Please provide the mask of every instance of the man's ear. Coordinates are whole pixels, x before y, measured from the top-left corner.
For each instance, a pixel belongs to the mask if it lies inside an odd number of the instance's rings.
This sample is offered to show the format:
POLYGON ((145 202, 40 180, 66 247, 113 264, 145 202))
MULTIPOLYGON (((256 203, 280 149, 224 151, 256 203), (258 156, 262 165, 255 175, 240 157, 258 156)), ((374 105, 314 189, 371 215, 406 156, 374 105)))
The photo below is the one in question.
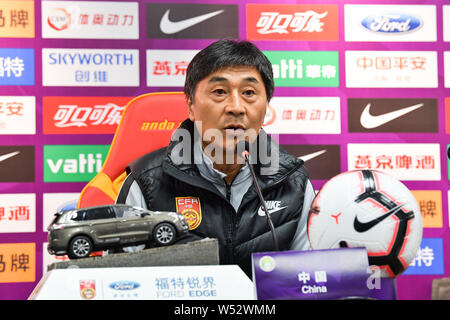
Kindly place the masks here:
POLYGON ((264 122, 264 120, 267 113, 267 111, 269 107, 269 102, 266 102, 266 106, 264 112, 263 118, 262 121, 262 125, 264 122))
POLYGON ((193 103, 191 98, 189 96, 187 99, 188 113, 189 119, 194 122, 195 120, 193 109, 193 103))

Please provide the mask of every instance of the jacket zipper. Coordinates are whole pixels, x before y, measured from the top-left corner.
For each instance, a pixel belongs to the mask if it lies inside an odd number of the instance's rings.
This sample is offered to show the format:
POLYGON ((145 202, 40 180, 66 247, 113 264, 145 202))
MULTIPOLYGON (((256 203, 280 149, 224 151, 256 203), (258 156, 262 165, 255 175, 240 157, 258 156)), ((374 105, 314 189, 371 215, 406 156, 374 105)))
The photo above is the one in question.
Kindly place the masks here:
MULTIPOLYGON (((229 263, 233 263, 234 259, 233 254, 233 237, 235 226, 234 228, 235 221, 234 217, 235 213, 233 212, 228 218, 232 220, 228 223, 227 230, 226 247, 228 252, 227 256, 229 257, 229 263)), ((226 189, 226 197, 227 201, 231 204, 231 184, 225 183, 226 189)))
POLYGON ((228 202, 231 202, 231 185, 228 185, 226 182, 226 198, 228 202))

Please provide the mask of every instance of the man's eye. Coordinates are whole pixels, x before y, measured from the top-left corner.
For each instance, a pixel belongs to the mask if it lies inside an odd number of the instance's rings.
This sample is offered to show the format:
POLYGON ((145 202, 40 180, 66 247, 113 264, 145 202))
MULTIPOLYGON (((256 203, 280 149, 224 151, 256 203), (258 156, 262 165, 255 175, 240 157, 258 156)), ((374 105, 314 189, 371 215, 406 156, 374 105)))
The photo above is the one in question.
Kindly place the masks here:
POLYGON ((253 96, 255 93, 255 91, 253 90, 245 90, 243 94, 247 96, 253 96))
POLYGON ((217 89, 212 92, 219 95, 222 95, 226 93, 225 90, 221 89, 217 89))

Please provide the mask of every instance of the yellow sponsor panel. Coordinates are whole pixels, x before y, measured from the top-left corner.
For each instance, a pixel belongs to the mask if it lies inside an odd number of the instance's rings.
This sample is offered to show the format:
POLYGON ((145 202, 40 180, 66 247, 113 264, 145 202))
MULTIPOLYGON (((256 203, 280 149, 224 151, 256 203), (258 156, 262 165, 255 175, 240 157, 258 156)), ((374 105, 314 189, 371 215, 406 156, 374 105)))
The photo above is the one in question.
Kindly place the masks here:
POLYGON ((417 201, 422 215, 424 228, 442 228, 443 226, 442 198, 441 190, 414 190, 412 192, 417 201))
POLYGON ((35 243, 9 243, 5 244, 0 244, 0 283, 30 282, 34 282, 36 277, 35 248, 35 243))
POLYGON ((34 1, 24 0, 19 1, 15 0, 0 0, 0 38, 35 38, 35 20, 34 1))

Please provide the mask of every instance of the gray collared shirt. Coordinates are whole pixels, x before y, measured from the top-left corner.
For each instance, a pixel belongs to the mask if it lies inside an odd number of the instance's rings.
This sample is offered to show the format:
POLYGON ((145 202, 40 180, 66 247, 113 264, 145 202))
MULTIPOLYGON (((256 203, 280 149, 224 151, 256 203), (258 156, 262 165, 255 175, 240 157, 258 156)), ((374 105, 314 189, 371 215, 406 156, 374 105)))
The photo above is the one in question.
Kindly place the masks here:
MULTIPOLYGON (((226 174, 215 169, 212 161, 203 151, 201 147, 201 142, 197 141, 194 145, 194 159, 200 159, 199 163, 195 162, 198 168, 201 176, 206 180, 212 183, 222 195, 226 198, 226 188, 227 188, 225 180, 226 174)), ((252 184, 252 180, 250 170, 248 166, 244 165, 240 170, 231 185, 230 201, 236 212, 237 212, 243 197, 252 184)))

